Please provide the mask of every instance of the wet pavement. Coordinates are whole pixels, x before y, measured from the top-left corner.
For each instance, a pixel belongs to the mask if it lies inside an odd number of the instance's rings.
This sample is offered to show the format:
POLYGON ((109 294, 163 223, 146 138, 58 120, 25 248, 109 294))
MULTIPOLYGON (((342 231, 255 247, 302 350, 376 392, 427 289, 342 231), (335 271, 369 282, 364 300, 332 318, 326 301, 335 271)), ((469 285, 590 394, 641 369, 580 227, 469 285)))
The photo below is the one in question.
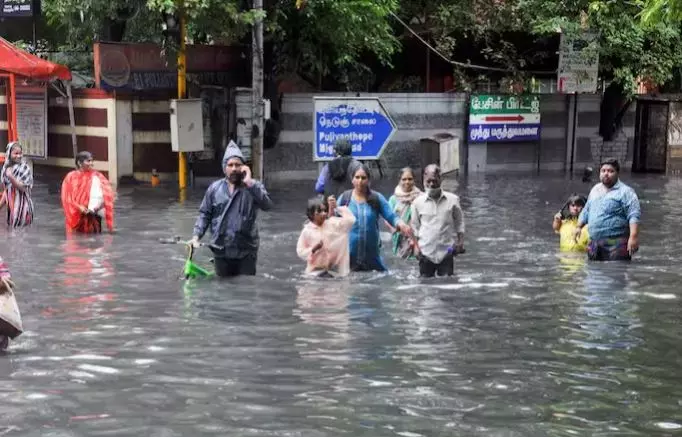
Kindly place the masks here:
MULTIPOLYGON (((258 277, 186 282, 179 280, 184 258, 183 246, 159 244, 158 239, 190 234, 202 192, 192 192, 182 205, 171 190, 132 186, 119 189, 115 234, 65 239, 55 186, 40 185, 35 188, 37 223, 32 229, 12 232, 0 228, 0 248, 19 287, 17 294, 26 331, 0 359, 0 436, 358 436, 664 436, 682 432, 682 371, 680 367, 680 279, 682 182, 655 176, 624 179, 639 191, 643 209, 642 249, 633 263, 588 264, 583 257, 557 254, 558 240, 551 230, 551 217, 571 191, 587 192, 590 186, 555 175, 472 178, 458 185, 467 223, 466 254, 456 259, 457 275, 450 279, 418 280, 416 264, 387 257, 392 274, 355 274, 347 280, 312 281, 301 276, 304 264, 294 255, 307 197, 300 185, 271 189, 277 208, 261 215, 261 246, 258 277)), ((382 182, 380 191, 389 194, 393 184, 382 182)), ((199 253, 198 261, 208 264, 208 253, 199 253)))

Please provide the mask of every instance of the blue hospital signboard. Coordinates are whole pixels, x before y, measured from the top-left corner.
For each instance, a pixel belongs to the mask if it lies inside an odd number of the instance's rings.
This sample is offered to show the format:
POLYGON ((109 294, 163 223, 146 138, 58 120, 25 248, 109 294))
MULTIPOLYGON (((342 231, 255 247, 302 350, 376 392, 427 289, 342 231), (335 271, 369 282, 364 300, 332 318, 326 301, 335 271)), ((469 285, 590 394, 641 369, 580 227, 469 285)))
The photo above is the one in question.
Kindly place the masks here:
POLYGON ((357 160, 378 160, 386 146, 397 129, 395 124, 381 103, 378 98, 370 97, 365 98, 325 97, 314 97, 314 126, 313 157, 314 161, 328 161, 334 158, 334 146, 337 141, 345 139, 351 143, 353 155, 357 160))
POLYGON ((468 137, 469 143, 496 142, 540 141, 540 100, 538 95, 472 95, 470 103, 468 137))

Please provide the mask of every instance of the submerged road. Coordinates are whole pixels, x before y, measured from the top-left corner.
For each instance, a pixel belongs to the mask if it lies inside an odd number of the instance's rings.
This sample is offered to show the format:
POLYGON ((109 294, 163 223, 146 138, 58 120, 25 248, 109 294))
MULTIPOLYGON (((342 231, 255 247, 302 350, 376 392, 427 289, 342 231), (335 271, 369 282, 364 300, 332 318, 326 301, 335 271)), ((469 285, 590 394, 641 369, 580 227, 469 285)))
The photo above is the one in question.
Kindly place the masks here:
MULTIPOLYGON (((679 342, 682 335, 681 276, 682 182, 658 177, 624 178, 641 196, 643 215, 640 252, 632 263, 588 264, 583 257, 558 254, 558 238, 551 230, 552 216, 573 190, 587 194, 589 185, 550 175, 471 178, 458 186, 467 223, 466 254, 456 259, 456 277, 423 281, 417 278, 417 265, 386 256, 393 274, 355 274, 346 280, 314 281, 301 277, 304 265, 294 252, 312 183, 270 190, 277 207, 261 216, 261 245, 258 277, 222 281, 182 282, 183 246, 159 244, 158 239, 180 235, 189 237, 203 190, 193 191, 182 205, 171 190, 142 187, 121 187, 116 210, 116 234, 65 239, 58 196, 51 185, 35 187, 37 224, 28 230, 0 230, 0 249, 19 287, 17 294, 26 331, 0 359, 0 436, 405 436, 670 436, 682 427, 682 372, 679 342)), ((380 192, 390 194, 393 184, 382 180, 380 192)), ((208 253, 199 252, 197 260, 208 263, 208 253)))

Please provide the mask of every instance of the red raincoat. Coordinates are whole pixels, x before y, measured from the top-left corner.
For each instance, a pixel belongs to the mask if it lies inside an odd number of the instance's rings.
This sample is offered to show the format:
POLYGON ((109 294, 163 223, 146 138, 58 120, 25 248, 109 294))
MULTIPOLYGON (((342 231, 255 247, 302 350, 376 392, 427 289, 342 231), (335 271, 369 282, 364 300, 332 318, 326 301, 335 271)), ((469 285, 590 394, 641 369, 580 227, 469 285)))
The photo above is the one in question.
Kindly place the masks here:
POLYGON ((86 215, 81 213, 79 206, 87 207, 90 199, 90 193, 93 177, 99 178, 104 201, 104 215, 105 221, 109 230, 113 231, 113 213, 114 193, 111 185, 107 178, 101 173, 95 170, 84 171, 80 170, 74 170, 69 172, 63 181, 61 191, 61 198, 65 216, 65 223, 67 231, 74 231, 86 233, 101 232, 101 225, 98 219, 91 215, 86 215))

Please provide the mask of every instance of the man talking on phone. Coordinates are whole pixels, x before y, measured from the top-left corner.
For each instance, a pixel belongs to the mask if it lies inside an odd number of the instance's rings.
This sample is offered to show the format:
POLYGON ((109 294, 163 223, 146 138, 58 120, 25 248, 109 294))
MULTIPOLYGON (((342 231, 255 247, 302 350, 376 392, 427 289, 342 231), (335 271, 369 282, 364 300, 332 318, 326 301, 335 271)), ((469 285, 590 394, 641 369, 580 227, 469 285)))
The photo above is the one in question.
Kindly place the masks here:
POLYGON ((256 223, 258 210, 271 210, 272 202, 263 184, 251 178, 251 170, 245 164, 243 154, 237 145, 231 141, 226 149, 222 162, 226 177, 211 184, 207 190, 199 209, 199 215, 195 224, 191 244, 198 246, 201 239, 209 227, 211 231, 211 241, 209 246, 214 254, 214 264, 216 275, 222 277, 231 277, 241 275, 255 275, 259 243, 258 227, 256 223))

